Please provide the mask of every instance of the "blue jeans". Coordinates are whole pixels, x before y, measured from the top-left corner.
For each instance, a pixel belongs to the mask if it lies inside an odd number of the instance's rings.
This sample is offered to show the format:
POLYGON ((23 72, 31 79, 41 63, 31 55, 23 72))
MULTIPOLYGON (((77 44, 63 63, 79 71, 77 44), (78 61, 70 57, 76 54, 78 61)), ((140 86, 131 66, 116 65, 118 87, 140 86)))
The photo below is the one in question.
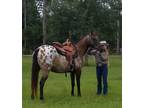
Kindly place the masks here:
POLYGON ((103 64, 102 66, 98 66, 98 64, 96 68, 97 72, 96 71, 97 75, 97 83, 98 81, 97 90, 97 94, 101 94, 102 90, 102 80, 103 82, 103 94, 107 94, 108 90, 107 75, 108 77, 108 68, 107 64, 103 64))

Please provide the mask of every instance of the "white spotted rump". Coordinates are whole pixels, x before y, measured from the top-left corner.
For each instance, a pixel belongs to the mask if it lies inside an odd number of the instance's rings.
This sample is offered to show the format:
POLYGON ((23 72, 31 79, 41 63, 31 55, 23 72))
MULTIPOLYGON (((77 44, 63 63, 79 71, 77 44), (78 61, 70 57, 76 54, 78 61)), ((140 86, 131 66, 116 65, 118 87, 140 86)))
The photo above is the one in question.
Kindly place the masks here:
POLYGON ((38 62, 41 68, 45 70, 50 70, 52 66, 53 63, 52 63, 56 56, 58 56, 58 54, 56 50, 53 46, 49 45, 43 45, 39 47, 39 50, 37 58, 38 56, 38 62))

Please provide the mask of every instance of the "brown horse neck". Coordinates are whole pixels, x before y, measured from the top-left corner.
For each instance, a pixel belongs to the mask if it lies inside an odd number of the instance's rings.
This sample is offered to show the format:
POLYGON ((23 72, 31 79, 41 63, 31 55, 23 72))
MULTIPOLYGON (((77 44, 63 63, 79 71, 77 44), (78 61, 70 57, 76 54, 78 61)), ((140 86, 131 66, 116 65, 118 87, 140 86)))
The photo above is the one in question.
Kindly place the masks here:
POLYGON ((87 36, 81 39, 76 45, 78 49, 79 54, 82 58, 84 56, 88 48, 89 44, 88 39, 88 34, 87 36))

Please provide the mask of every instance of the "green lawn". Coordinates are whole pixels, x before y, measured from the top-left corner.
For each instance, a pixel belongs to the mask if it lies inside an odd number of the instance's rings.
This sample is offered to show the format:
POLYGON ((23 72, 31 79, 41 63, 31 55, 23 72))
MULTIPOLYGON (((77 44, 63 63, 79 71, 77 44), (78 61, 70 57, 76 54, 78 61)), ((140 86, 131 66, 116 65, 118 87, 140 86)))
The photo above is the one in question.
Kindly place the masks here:
POLYGON ((85 67, 84 66, 82 70, 81 81, 81 91, 82 95, 81 97, 77 97, 77 88, 75 85, 75 95, 73 98, 70 94, 71 90, 70 76, 69 73, 67 77, 63 74, 52 73, 52 71, 49 75, 49 79, 46 82, 44 89, 44 93, 45 99, 44 101, 40 101, 39 98, 39 88, 38 91, 38 96, 35 100, 31 100, 30 96, 31 92, 30 86, 31 80, 31 56, 23 56, 22 69, 22 104, 23 108, 122 108, 122 60, 121 56, 113 55, 111 56, 110 57, 110 61, 108 78, 109 94, 106 96, 100 95, 102 96, 97 96, 96 93, 96 83, 97 85, 95 70, 95 59, 91 57, 89 60, 89 66, 85 67))

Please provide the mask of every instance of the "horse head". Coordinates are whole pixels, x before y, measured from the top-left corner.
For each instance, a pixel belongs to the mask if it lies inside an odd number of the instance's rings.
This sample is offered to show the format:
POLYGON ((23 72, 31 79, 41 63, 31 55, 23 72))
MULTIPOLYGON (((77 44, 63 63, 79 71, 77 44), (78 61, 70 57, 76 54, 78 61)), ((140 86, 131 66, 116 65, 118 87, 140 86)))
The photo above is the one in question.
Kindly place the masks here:
POLYGON ((89 47, 96 47, 98 45, 99 41, 99 33, 95 32, 90 32, 88 36, 88 39, 89 47))

